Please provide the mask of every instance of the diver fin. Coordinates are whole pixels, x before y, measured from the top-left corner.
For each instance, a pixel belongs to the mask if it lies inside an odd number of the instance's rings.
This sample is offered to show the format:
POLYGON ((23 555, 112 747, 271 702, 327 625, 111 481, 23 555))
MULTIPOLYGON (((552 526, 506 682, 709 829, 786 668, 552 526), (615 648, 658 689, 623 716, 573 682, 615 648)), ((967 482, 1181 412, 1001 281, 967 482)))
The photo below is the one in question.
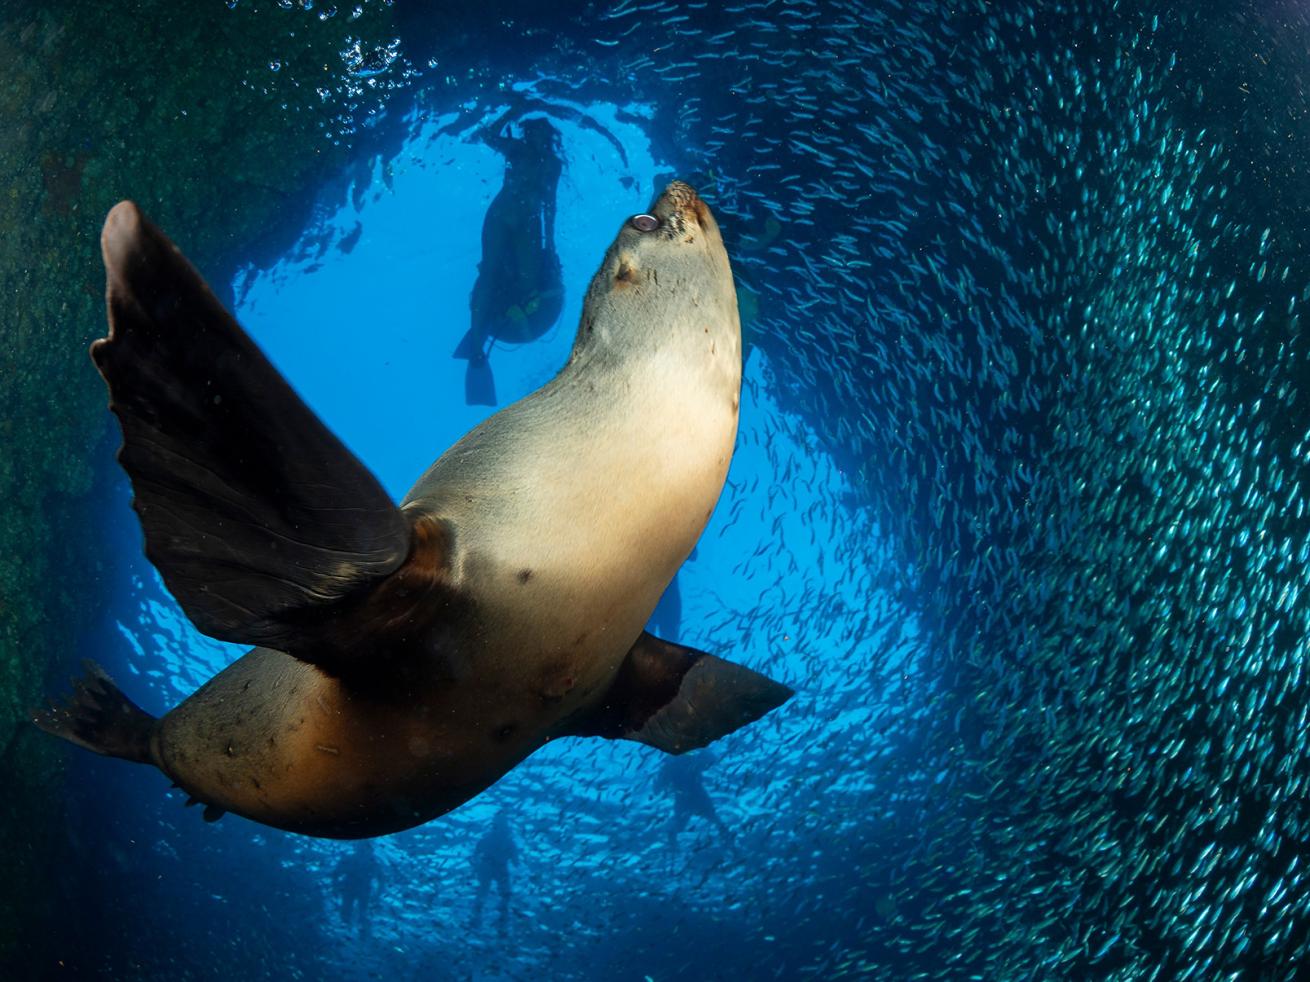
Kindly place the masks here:
POLYGON ((31 714, 32 722, 40 729, 96 753, 141 763, 153 763, 151 741, 157 722, 156 718, 143 711, 127 698, 98 664, 86 659, 83 664, 87 675, 73 681, 74 692, 65 705, 36 711, 31 714))
POLYGON ((206 634, 228 641, 264 645, 285 651, 328 611, 357 603, 365 588, 384 581, 404 564, 415 542, 410 523, 371 474, 315 416, 220 303, 181 252, 128 201, 110 211, 100 240, 107 273, 108 337, 92 344, 91 356, 109 387, 111 408, 119 419, 125 439, 117 457, 131 480, 148 556, 191 620, 206 634))
POLYGON ((466 371, 465 386, 465 400, 467 405, 495 406, 497 403, 494 380, 488 358, 485 354, 480 353, 470 360, 466 371))
POLYGON ((471 361, 484 353, 484 346, 485 336, 480 333, 476 327, 470 327, 463 337, 452 356, 456 359, 471 361))
POLYGON ((568 735, 636 740, 671 754, 679 754, 705 746, 772 711, 793 695, 793 690, 747 668, 706 653, 643 633, 629 652, 606 696, 592 714, 569 729, 568 735))

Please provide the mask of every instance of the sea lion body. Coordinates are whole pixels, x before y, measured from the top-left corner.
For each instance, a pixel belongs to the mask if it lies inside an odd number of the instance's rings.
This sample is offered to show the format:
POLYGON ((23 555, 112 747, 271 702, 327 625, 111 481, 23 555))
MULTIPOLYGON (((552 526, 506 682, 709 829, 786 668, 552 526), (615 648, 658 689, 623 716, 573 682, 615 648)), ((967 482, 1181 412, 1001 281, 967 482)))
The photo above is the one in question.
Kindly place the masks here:
MULTIPOLYGON (((398 509, 414 533, 402 563, 307 615, 275 608, 265 619, 294 655, 265 644, 254 648, 153 725, 146 737, 107 734, 84 719, 41 724, 97 751, 153 762, 197 801, 277 827, 321 836, 356 837, 397 831, 439 816, 487 787, 548 739, 570 733, 636 738, 675 753, 714 738, 771 709, 790 692, 744 668, 654 639, 641 632, 659 598, 703 530, 724 484, 736 434, 741 370, 740 329, 730 268, 714 218, 691 189, 675 182, 652 209, 657 229, 624 225, 592 282, 571 358, 552 382, 485 421, 443 454, 416 483, 398 509), (702 726, 720 700, 726 708, 713 734, 702 726)), ((180 571, 169 581, 170 559, 152 556, 194 620, 249 638, 257 629, 214 618, 209 585, 188 586, 193 544, 186 542, 180 571)), ((135 480, 149 547, 152 514, 145 477, 135 480)), ((98 694, 113 688, 106 680, 88 683, 98 694)))

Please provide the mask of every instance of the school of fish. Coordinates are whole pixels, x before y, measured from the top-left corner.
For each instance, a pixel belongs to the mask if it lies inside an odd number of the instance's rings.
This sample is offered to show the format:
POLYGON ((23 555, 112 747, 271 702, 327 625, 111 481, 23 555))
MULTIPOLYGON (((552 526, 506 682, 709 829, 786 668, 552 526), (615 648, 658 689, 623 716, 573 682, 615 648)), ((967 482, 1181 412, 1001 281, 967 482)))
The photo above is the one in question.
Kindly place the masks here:
MULTIPOLYGON (((645 41, 623 67, 678 93, 677 136, 702 151, 716 206, 732 214, 740 281, 760 299, 755 335, 779 384, 867 501, 904 577, 896 592, 924 633, 908 688, 876 722, 898 750, 846 765, 868 768, 882 806, 853 824, 850 834, 883 840, 862 881, 844 875, 801 885, 819 920, 860 905, 859 941, 832 946, 805 964, 816 977, 1137 978, 1290 977, 1307 950, 1307 726, 1310 703, 1307 346, 1299 321, 1310 292, 1307 263, 1291 232, 1306 213, 1252 218, 1244 203, 1272 195, 1225 133, 1206 128, 1206 86, 1177 77, 1178 54, 1205 15, 1107 4, 870 4, 759 0, 708 11, 705 3, 621 3, 609 11, 613 42, 645 41), (651 51, 652 23, 667 24, 677 42, 651 51)), ((791 604, 824 619, 822 589, 791 604)), ((866 651, 850 637, 873 669, 895 653, 866 651)), ((757 632, 772 626, 763 606, 751 620, 757 632)))

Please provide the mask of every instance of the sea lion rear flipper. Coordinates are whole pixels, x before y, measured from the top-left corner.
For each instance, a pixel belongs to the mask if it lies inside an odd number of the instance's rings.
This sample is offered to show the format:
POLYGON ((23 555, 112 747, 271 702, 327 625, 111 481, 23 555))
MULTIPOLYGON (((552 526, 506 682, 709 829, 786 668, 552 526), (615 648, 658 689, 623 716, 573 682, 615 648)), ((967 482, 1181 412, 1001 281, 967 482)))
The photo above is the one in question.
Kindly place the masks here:
POLYGON ((414 540, 410 524, 376 480, 309 409, 224 308, 179 250, 128 201, 111 210, 101 238, 106 269, 109 336, 92 344, 91 356, 110 389, 110 406, 119 419, 125 439, 118 458, 131 480, 148 556, 196 626, 214 638, 285 649, 349 598, 353 604, 367 586, 383 581, 404 564, 414 540))
POLYGON ((74 693, 64 706, 52 704, 49 709, 33 711, 30 719, 40 729, 96 753, 142 763, 152 762, 151 742, 158 720, 142 710, 123 694, 100 666, 89 660, 85 660, 86 677, 73 681, 74 693))
POLYGON ((574 722, 567 735, 636 740, 675 755, 705 746, 768 713, 790 698, 794 690, 747 668, 706 653, 643 633, 629 652, 609 691, 588 718, 574 722))

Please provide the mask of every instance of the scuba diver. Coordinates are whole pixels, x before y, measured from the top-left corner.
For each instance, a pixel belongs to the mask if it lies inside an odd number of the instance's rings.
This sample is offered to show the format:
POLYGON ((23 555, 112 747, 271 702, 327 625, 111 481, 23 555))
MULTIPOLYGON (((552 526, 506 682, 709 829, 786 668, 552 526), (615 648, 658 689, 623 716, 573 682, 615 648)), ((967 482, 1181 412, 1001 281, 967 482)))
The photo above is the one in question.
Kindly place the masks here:
POLYGON ((729 846, 734 846, 732 833, 718 814, 704 786, 702 778, 704 771, 715 764, 718 758, 708 751, 664 758, 656 785, 670 792, 674 798, 674 810, 666 829, 672 846, 676 847, 678 833, 684 829, 691 816, 695 814, 706 818, 715 824, 729 846))
POLYGON ((380 879, 380 866, 374 853, 371 841, 364 840, 340 859, 333 873, 333 882, 341 900, 341 916, 344 924, 357 927, 363 939, 371 935, 371 921, 367 914, 374 887, 380 879))
POLYGON ((502 810, 496 814, 491 827, 478 842, 473 852, 472 863, 478 884, 472 916, 472 925, 480 928, 483 906, 493 882, 497 884, 500 896, 499 931, 502 935, 506 933, 511 890, 509 865, 517 859, 517 851, 510 829, 506 811, 502 810))
POLYGON ((496 341, 523 343, 539 338, 556 323, 562 309, 564 294, 560 261, 555 248, 556 194, 563 167, 561 138, 557 129, 545 118, 531 118, 519 122, 520 138, 508 134, 509 117, 519 110, 515 107, 475 134, 505 158, 504 183, 486 211, 482 232, 482 256, 470 298, 471 325, 453 355, 468 362, 464 392, 467 405, 496 405, 497 399, 488 355, 496 341))

